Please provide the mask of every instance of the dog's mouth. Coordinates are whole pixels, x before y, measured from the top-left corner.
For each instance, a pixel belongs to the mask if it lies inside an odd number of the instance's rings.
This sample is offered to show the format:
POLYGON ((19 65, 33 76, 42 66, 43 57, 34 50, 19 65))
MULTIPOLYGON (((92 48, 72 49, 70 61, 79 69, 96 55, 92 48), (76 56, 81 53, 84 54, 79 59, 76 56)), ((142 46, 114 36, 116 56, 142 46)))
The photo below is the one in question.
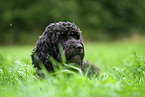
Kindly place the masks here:
POLYGON ((84 56, 84 50, 82 49, 83 50, 78 50, 73 49, 69 50, 65 52, 67 61, 67 63, 73 63, 80 64, 80 61, 83 60, 84 56))
POLYGON ((75 63, 79 64, 80 60, 82 60, 81 56, 79 55, 75 55, 71 56, 68 60, 67 59, 68 63, 75 63))
POLYGON ((82 61, 84 57, 84 48, 83 43, 79 42, 81 41, 73 40, 68 40, 70 41, 66 41, 63 45, 62 43, 64 51, 66 56, 67 62, 68 63, 73 63, 80 64, 80 61, 82 61))

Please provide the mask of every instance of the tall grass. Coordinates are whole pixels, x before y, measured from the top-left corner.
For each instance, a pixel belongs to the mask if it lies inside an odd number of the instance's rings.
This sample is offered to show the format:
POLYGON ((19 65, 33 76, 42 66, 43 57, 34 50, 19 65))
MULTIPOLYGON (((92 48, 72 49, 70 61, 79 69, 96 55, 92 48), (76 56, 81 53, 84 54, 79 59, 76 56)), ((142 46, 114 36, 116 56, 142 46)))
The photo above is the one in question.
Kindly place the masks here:
POLYGON ((126 43, 113 42, 115 43, 85 43, 85 60, 87 60, 99 67, 100 67, 102 71, 99 77, 89 78, 81 73, 71 71, 66 68, 59 71, 55 74, 55 76, 51 74, 44 70, 45 75, 45 79, 41 79, 36 75, 36 71, 31 64, 31 60, 30 56, 33 46, 15 46, 1 47, 0 50, 0 97, 123 97, 144 97, 145 95, 145 53, 144 51, 145 47, 144 42, 140 43, 134 43, 130 42, 126 43), (68 74, 72 74, 69 77, 68 74))

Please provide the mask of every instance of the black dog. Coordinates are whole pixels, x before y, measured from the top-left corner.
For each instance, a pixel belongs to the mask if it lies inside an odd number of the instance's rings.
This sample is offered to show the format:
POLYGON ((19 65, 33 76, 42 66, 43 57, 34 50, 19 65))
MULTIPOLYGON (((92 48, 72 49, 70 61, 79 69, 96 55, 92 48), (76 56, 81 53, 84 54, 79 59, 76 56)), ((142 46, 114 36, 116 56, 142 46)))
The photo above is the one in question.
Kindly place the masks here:
POLYGON ((47 26, 45 30, 40 38, 37 42, 37 46, 35 47, 31 56, 32 58, 32 64, 34 64, 34 68, 35 67, 39 69, 40 69, 40 65, 39 64, 40 62, 43 63, 47 70, 51 72, 54 71, 53 65, 49 59, 50 55, 52 57, 59 62, 61 61, 61 54, 60 49, 58 45, 61 44, 63 48, 65 56, 66 56, 66 63, 74 63, 78 65, 82 70, 82 71, 86 71, 89 66, 91 66, 90 67, 89 74, 97 74, 97 76, 100 72, 100 69, 94 65, 89 63, 83 61, 84 55, 84 47, 83 40, 82 38, 80 29, 73 23, 67 22, 59 22, 57 23, 53 23, 47 26))

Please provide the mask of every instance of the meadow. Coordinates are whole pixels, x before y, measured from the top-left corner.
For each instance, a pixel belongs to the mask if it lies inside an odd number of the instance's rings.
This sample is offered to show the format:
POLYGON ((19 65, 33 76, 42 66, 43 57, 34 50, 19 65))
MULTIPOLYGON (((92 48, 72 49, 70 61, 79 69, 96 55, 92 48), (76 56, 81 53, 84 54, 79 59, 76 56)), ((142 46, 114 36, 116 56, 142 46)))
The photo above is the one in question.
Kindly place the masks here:
POLYGON ((32 50, 35 46, 30 45, 24 46, 25 45, 9 46, 1 46, 0 49, 0 97, 145 97, 145 41, 120 41, 116 42, 98 42, 94 43, 90 42, 85 42, 85 59, 92 63, 93 63, 101 69, 101 73, 99 77, 95 77, 89 78, 86 76, 79 73, 74 73, 71 77, 67 77, 64 72, 58 72, 55 77, 49 73, 45 71, 46 77, 45 79, 41 79, 34 74, 36 73, 31 63, 31 59, 30 55, 32 50))

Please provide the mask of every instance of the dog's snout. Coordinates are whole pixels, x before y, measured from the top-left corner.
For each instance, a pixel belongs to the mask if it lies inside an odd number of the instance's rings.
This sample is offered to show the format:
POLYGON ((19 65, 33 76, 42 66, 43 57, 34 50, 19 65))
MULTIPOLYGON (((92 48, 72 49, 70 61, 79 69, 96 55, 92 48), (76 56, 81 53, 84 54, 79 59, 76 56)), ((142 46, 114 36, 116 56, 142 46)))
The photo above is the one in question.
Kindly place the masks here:
POLYGON ((79 50, 83 49, 83 46, 80 44, 79 44, 75 47, 79 50))

